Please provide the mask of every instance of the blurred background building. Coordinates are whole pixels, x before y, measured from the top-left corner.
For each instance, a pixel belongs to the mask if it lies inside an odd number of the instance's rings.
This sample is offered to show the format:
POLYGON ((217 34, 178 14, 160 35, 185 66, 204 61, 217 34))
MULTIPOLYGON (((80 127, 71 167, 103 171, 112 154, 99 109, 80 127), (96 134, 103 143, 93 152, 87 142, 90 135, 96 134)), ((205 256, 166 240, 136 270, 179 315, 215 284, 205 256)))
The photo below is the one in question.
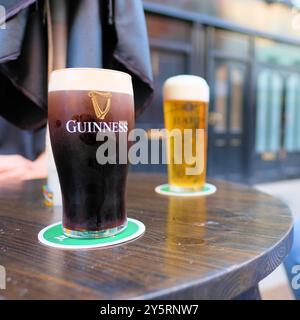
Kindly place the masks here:
MULTIPOLYGON (((146 129, 163 127, 162 84, 170 76, 183 73, 200 75, 208 80, 211 90, 211 98, 209 118, 208 174, 213 177, 250 183, 300 177, 300 1, 232 0, 153 0, 144 2, 151 48, 152 61, 156 92, 152 104, 138 120, 137 126, 146 129)), ((164 171, 166 167, 159 165, 142 165, 132 170, 155 171, 164 171)), ((149 139, 158 139, 158 137, 149 135, 149 139)))

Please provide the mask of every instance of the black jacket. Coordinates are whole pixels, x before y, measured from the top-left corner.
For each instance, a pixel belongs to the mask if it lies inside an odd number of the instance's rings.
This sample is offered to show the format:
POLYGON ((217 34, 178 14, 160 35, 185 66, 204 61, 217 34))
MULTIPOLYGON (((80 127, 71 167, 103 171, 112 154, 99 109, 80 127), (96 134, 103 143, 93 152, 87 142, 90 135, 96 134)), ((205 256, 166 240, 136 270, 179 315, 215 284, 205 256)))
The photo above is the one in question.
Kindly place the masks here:
POLYGON ((46 0, 42 1, 26 0, 0 0, 0 4, 6 8, 6 30, 0 29, 0 115, 21 128, 34 129, 44 126, 46 122, 47 108, 47 84, 48 72, 59 67, 98 67, 114 69, 128 72, 132 75, 134 88, 136 113, 138 117, 149 101, 153 92, 152 76, 149 49, 143 6, 141 0, 46 0))

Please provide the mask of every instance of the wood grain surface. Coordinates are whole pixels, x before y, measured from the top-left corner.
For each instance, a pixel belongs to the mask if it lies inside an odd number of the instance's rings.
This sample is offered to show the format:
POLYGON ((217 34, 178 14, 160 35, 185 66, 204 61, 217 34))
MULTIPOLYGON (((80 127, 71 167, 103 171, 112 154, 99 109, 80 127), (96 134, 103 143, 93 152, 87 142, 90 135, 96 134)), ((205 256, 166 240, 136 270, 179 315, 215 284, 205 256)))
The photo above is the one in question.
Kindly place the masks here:
POLYGON ((18 185, 0 186, 0 264, 6 268, 7 276, 7 290, 0 290, 0 298, 5 299, 160 299, 168 298, 179 299, 232 299, 245 296, 251 296, 251 287, 256 290, 258 282, 269 274, 280 264, 291 248, 293 223, 289 209, 278 200, 245 186, 214 180, 209 181, 217 186, 218 190, 215 194, 207 197, 187 198, 165 197, 154 192, 154 187, 167 181, 163 175, 130 174, 127 192, 127 212, 129 217, 140 219, 146 226, 146 233, 136 241, 112 248, 77 251, 61 250, 44 246, 38 242, 37 235, 42 228, 61 219, 61 208, 52 209, 44 206, 41 189, 44 181, 31 181, 18 185))

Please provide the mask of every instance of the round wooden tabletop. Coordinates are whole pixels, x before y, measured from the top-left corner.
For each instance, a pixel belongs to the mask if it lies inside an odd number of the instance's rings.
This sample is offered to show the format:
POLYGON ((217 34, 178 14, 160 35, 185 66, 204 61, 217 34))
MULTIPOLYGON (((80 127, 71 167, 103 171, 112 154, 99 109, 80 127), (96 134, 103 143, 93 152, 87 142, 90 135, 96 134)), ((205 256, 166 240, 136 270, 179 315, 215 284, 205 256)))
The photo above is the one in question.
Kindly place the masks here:
POLYGON ((147 299, 158 298, 215 299, 258 298, 257 284, 280 264, 291 248, 293 223, 289 209, 278 200, 248 187, 232 183, 212 180, 218 189, 214 195, 190 198, 168 197, 156 194, 153 189, 159 184, 166 182, 163 175, 130 174, 127 193, 127 208, 128 216, 143 221, 146 226, 146 233, 136 241, 108 249, 77 251, 64 250, 47 247, 39 243, 37 237, 39 231, 46 226, 60 220, 61 208, 52 209, 43 206, 42 189, 43 181, 30 181, 20 185, 0 187, 0 264, 6 268, 7 283, 6 290, 0 290, 0 299, 129 299, 138 298, 147 299))

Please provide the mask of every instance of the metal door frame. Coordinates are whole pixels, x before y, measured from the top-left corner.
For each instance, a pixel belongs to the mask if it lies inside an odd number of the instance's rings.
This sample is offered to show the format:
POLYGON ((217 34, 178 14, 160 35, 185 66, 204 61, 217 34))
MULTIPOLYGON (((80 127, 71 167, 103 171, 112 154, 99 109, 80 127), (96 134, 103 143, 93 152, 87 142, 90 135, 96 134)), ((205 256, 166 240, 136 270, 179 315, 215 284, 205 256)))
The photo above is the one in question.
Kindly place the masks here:
MULTIPOLYGON (((252 69, 251 67, 253 62, 252 51, 253 53, 252 47, 253 37, 249 37, 249 48, 248 57, 238 57, 233 55, 225 54, 222 52, 214 49, 215 35, 215 30, 224 30, 222 29, 210 26, 205 28, 206 30, 206 67, 207 65, 206 74, 206 78, 210 84, 214 83, 214 77, 216 62, 218 60, 222 60, 231 63, 239 63, 244 65, 246 70, 245 84, 248 88, 247 92, 252 92, 253 83, 252 78, 252 69)), ((251 128, 251 123, 248 124, 247 120, 251 118, 247 116, 251 114, 251 109, 252 102, 250 98, 251 94, 244 99, 247 101, 243 105, 243 116, 242 120, 243 130, 244 156, 244 165, 243 180, 247 181, 250 174, 251 169, 250 162, 251 160, 252 146, 249 142, 249 136, 251 128)), ((208 147, 208 159, 213 159, 213 146, 209 144, 208 147)), ((214 134, 212 126, 208 125, 208 132, 209 136, 213 136, 214 134)), ((211 99, 210 104, 212 107, 215 106, 215 96, 211 94, 211 99)), ((214 92, 214 85, 212 88, 212 93, 214 92)), ((208 172, 211 172, 208 165, 208 172)))

